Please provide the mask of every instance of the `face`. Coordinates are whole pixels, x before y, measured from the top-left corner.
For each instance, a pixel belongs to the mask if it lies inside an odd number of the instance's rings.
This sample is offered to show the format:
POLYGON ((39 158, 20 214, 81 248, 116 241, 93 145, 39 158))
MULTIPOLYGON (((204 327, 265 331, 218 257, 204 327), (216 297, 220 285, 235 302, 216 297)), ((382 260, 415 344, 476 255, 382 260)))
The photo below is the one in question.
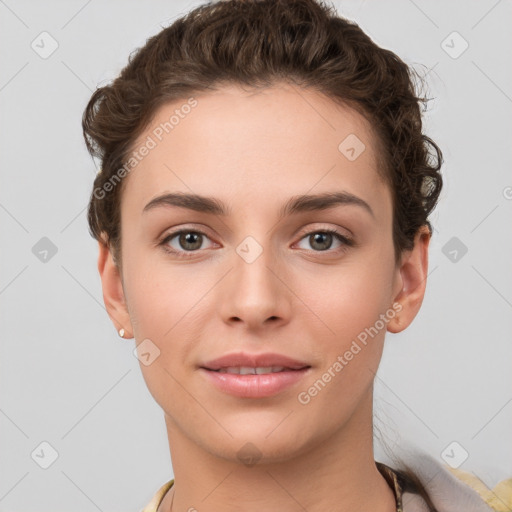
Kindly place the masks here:
POLYGON ((151 394, 165 412, 168 428, 215 455, 236 461, 240 448, 250 441, 267 460, 282 460, 305 451, 343 429, 357 416, 371 418, 371 388, 382 353, 385 331, 396 332, 411 322, 421 303, 426 266, 426 243, 411 252, 404 266, 394 266, 391 192, 376 171, 382 164, 369 123, 355 111, 339 106, 320 94, 283 84, 258 92, 233 86, 195 97, 194 108, 182 108, 186 100, 161 107, 134 148, 152 140, 151 149, 125 179, 121 207, 122 275, 118 275, 108 252, 100 247, 100 261, 105 299, 114 322, 133 336, 146 354, 140 366, 151 394), (307 368, 300 370, 285 370, 287 377, 226 376, 205 368, 211 360, 233 353, 251 355, 269 353, 294 359, 307 368), (260 388, 222 388, 222 381, 259 379, 260 388), (182 113, 171 129, 161 129, 177 109, 182 113), (184 199, 188 194, 214 199, 212 204, 184 199), (306 198, 328 194, 338 200, 306 198))

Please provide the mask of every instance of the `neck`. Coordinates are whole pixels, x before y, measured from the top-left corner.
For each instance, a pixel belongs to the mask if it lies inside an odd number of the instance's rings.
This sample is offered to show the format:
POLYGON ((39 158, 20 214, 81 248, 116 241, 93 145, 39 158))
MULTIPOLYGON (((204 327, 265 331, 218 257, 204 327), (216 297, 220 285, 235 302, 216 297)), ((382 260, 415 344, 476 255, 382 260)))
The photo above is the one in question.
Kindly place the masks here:
POLYGON ((368 394, 365 406, 355 412, 344 427, 298 454, 289 457, 281 456, 279 461, 258 462, 250 467, 235 459, 231 460, 213 455, 194 442, 166 415, 166 421, 175 477, 175 483, 158 508, 158 512, 172 512, 183 511, 222 512, 258 512, 262 510, 279 510, 283 512, 294 512, 301 509, 309 512, 369 510, 376 512, 395 512, 396 508, 394 493, 375 465, 373 450, 372 393, 368 394))

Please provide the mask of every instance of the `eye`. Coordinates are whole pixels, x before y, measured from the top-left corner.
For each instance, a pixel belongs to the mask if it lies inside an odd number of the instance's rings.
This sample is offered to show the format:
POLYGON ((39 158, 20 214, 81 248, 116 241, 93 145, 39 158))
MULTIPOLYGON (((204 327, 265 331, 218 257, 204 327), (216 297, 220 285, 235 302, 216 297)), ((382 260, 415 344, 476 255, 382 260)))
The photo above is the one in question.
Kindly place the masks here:
POLYGON ((187 230, 181 230, 170 234, 164 238, 160 244, 167 251, 179 257, 188 257, 193 254, 186 254, 196 252, 200 249, 204 249, 203 244, 204 240, 209 238, 204 232, 196 230, 189 229, 187 230), (169 243, 175 239, 174 245, 169 243))
MULTIPOLYGON (((307 240, 307 241, 316 253, 317 252, 327 251, 332 248, 333 241, 338 241, 339 244, 338 249, 343 250, 354 245, 354 242, 334 229, 321 229, 323 230, 318 230, 307 233, 301 240, 307 240)), ((336 247, 335 249, 330 252, 336 252, 336 247)))

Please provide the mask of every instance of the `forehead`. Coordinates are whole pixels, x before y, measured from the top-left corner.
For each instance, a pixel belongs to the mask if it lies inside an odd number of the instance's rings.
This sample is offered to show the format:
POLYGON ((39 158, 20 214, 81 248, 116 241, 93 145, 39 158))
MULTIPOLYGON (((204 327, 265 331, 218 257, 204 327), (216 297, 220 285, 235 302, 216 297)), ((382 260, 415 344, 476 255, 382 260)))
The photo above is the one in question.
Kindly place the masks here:
POLYGON ((216 91, 193 95, 193 102, 185 99, 166 104, 157 110, 151 122, 133 146, 135 152, 145 145, 150 148, 126 178, 123 194, 123 209, 141 214, 145 205, 154 197, 165 192, 176 191, 214 196, 224 199, 228 202, 258 200, 262 205, 262 196, 269 200, 281 202, 292 195, 339 190, 344 190, 359 196, 374 206, 380 215, 389 215, 391 210, 391 197, 386 185, 380 180, 377 166, 383 164, 377 152, 373 131, 367 120, 354 110, 336 103, 316 91, 286 84, 282 84, 259 90, 230 85, 216 91))

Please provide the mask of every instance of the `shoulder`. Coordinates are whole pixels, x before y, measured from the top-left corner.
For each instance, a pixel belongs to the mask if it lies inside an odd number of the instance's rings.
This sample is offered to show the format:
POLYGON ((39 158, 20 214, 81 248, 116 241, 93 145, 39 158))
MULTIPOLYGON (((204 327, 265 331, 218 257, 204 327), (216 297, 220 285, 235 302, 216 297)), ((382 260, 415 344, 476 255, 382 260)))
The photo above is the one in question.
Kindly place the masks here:
POLYGON ((449 471, 453 474, 460 480, 472 488, 483 498, 485 502, 491 506, 493 510, 501 512, 508 512, 512 510, 512 477, 501 481, 495 485, 492 489, 488 487, 476 476, 468 472, 458 469, 453 469, 448 467, 449 471))
POLYGON ((460 469, 456 470, 440 462, 428 454, 416 451, 400 458, 399 463, 393 468, 400 477, 403 493, 402 497, 403 505, 403 512, 426 512, 430 510, 418 489, 417 483, 423 487, 432 504, 438 512, 458 512, 462 510, 466 512, 503 512, 512 510, 512 478, 501 482, 492 489, 487 488, 481 480, 469 473, 460 469))

